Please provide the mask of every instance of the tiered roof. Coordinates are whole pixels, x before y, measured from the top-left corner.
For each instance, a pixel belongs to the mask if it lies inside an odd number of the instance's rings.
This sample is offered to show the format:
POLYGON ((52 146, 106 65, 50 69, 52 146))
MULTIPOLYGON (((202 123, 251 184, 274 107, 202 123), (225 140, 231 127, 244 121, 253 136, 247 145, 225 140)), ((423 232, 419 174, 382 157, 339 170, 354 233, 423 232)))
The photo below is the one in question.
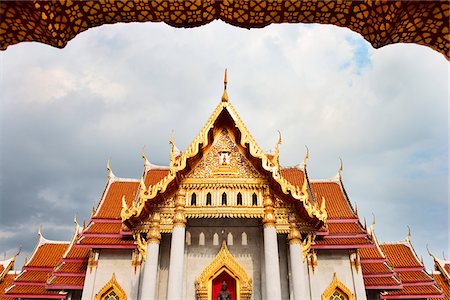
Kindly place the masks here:
POLYGON ((103 194, 97 207, 86 229, 82 232, 81 237, 77 240, 76 247, 81 247, 89 249, 104 248, 111 248, 134 249, 136 246, 129 230, 122 231, 122 223, 120 215, 122 207, 122 197, 129 206, 135 200, 139 187, 139 180, 135 179, 127 179, 115 177, 110 171, 110 175, 106 184, 103 194))
POLYGON ((382 294, 380 299, 402 299, 400 298, 417 299, 428 298, 445 299, 442 291, 435 282, 434 278, 427 273, 423 264, 419 259, 416 254, 411 243, 409 235, 405 241, 381 244, 380 247, 385 254, 387 259, 394 269, 402 283, 403 287, 401 290, 395 291, 389 291, 382 294))
MULTIPOLYGON (((445 299, 450 299, 450 261, 442 260, 439 259, 432 255, 434 262, 435 271, 432 274, 432 275, 436 282, 443 292, 445 296, 445 299)), ((430 298, 433 299, 439 299, 437 298, 430 298)))
POLYGON ((74 247, 78 238, 82 232, 83 228, 76 223, 76 228, 72 239, 69 246, 57 265, 53 270, 51 276, 47 281, 46 288, 50 290, 82 290, 84 285, 84 281, 86 273, 88 256, 90 250, 86 248, 80 248, 74 247))
POLYGON ((46 289, 46 282, 52 273, 53 269, 57 266, 60 260, 69 246, 69 242, 63 241, 53 241, 45 239, 39 230, 38 238, 38 242, 29 261, 25 263, 20 274, 14 279, 9 287, 5 291, 2 297, 9 298, 35 298, 58 299, 66 299, 66 293, 59 291, 54 291, 46 289))
POLYGON ((7 260, 0 261, 0 300, 2 300, 7 299, 2 296, 4 292, 10 285, 17 273, 13 270, 15 259, 17 255, 7 260))

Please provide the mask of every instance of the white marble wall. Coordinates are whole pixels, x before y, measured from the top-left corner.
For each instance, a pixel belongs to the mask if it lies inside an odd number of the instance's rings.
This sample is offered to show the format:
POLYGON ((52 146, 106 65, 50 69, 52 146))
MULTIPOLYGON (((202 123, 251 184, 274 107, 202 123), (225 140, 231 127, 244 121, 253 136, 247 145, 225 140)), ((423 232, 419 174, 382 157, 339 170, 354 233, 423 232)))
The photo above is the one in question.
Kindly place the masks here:
POLYGON ((196 299, 195 288, 195 279, 200 275, 203 270, 215 257, 220 249, 223 240, 230 242, 232 237, 232 244, 227 242, 229 251, 247 272, 248 276, 253 280, 253 294, 252 299, 257 300, 262 300, 261 291, 263 288, 261 278, 261 250, 263 246, 262 241, 262 228, 260 224, 257 220, 210 219, 208 220, 188 220, 187 229, 191 238, 190 245, 186 244, 185 253, 185 271, 183 299, 196 299), (200 234, 204 234, 204 246, 200 241, 200 234), (242 242, 242 235, 245 231, 244 244, 242 242), (246 245, 245 242, 245 234, 246 236, 246 245))
POLYGON ((97 268, 94 268, 91 274, 88 266, 87 275, 85 281, 82 300, 92 300, 97 292, 103 288, 108 281, 112 278, 112 274, 114 273, 117 281, 125 292, 128 300, 137 300, 138 298, 140 269, 135 270, 132 264, 132 250, 120 250, 112 249, 110 250, 105 249, 100 250, 97 268))
POLYGON ((359 269, 359 273, 353 272, 348 250, 321 250, 317 251, 318 265, 315 269, 313 274, 310 268, 309 275, 312 299, 321 299, 322 294, 332 281, 335 272, 340 281, 355 295, 357 300, 366 300, 365 290, 361 291, 360 283, 362 282, 362 273, 359 269))

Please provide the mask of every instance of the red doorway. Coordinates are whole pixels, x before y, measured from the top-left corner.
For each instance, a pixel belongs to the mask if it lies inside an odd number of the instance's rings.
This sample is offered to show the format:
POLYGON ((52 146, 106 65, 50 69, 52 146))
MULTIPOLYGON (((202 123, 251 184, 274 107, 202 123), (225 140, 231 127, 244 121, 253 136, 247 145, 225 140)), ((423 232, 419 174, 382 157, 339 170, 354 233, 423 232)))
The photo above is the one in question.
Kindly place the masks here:
POLYGON ((236 280, 225 271, 222 271, 217 277, 213 279, 212 284, 212 300, 214 300, 218 299, 218 295, 222 287, 222 283, 225 281, 227 285, 228 289, 227 289, 229 293, 230 291, 231 296, 231 300, 236 300, 236 280))

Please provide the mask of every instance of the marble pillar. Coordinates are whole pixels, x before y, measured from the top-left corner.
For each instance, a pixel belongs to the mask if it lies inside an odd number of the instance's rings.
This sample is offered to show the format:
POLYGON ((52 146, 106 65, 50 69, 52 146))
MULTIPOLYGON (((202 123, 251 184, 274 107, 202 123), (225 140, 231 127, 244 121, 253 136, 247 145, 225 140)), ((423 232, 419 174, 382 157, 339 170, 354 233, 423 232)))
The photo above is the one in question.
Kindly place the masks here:
POLYGON ((264 240, 264 252, 265 274, 265 279, 266 299, 275 300, 281 300, 281 289, 280 272, 278 250, 278 245, 276 227, 276 220, 274 212, 272 197, 267 190, 264 194, 264 217, 263 222, 264 230, 263 228, 264 240))
POLYGON ((152 219, 151 226, 147 234, 147 243, 145 259, 145 263, 143 271, 143 278, 141 286, 142 286, 140 300, 156 300, 157 284, 158 269, 159 255, 159 247, 161 238, 159 226, 160 219, 159 214, 153 214, 152 219))
POLYGON ((184 270, 184 259, 185 235, 186 219, 184 214, 185 200, 185 191, 179 191, 176 197, 175 206, 175 211, 173 221, 174 226, 173 229, 171 242, 170 259, 167 299, 176 300, 182 300, 183 290, 183 284, 184 280, 183 276, 184 270))

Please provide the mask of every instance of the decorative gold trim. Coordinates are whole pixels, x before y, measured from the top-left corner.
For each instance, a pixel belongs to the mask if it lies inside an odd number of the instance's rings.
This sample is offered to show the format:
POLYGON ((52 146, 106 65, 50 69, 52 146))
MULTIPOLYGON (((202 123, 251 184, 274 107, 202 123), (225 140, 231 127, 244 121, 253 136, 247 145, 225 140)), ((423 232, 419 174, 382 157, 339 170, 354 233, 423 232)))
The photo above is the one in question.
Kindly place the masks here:
POLYGON ((92 250, 92 248, 89 252, 89 256, 88 263, 89 272, 92 273, 92 270, 98 266, 98 251, 92 250))
POLYGON ((330 298, 336 290, 338 291, 346 297, 346 300, 356 300, 355 296, 351 292, 337 277, 336 273, 334 273, 333 278, 333 279, 328 287, 327 287, 322 295, 322 300, 329 300, 330 298))
POLYGON ((195 281, 196 293, 199 300, 206 300, 212 298, 212 280, 225 271, 236 280, 236 300, 250 300, 252 293, 252 279, 250 279, 242 266, 236 261, 227 248, 225 241, 223 241, 222 246, 216 257, 213 260, 203 271, 195 281))
POLYGON ((127 300, 127 298, 126 294, 116 280, 115 275, 115 273, 113 273, 111 278, 99 292, 95 295, 94 300, 103 300, 112 290, 116 293, 120 300, 127 300))
POLYGON ((182 170, 186 167, 188 159, 194 157, 199 153, 200 149, 205 147, 210 144, 208 133, 213 127, 215 121, 221 113, 223 109, 226 109, 234 121, 237 128, 241 134, 241 138, 240 143, 242 147, 248 148, 250 155, 261 160, 263 169, 271 173, 273 179, 280 185, 281 191, 285 194, 289 194, 295 199, 301 202, 304 208, 310 217, 315 217, 323 222, 327 220, 327 215, 324 204, 322 210, 314 205, 310 199, 307 180, 305 180, 301 189, 297 186, 290 183, 281 175, 281 170, 279 165, 274 163, 263 151, 256 142, 229 101, 221 101, 217 106, 199 133, 194 140, 185 151, 178 155, 174 155, 172 149, 168 175, 156 184, 150 187, 142 185, 139 194, 138 203, 133 202, 131 208, 123 207, 121 213, 122 221, 125 221, 134 216, 138 217, 142 212, 147 201, 154 198, 160 193, 164 193, 169 185, 176 177, 176 173, 182 170))
POLYGON ((301 244, 302 244, 302 257, 303 263, 311 250, 311 245, 315 243, 314 242, 316 235, 315 233, 309 233, 305 239, 301 244))
POLYGON ((311 268, 313 274, 318 265, 317 255, 315 250, 313 250, 308 254, 307 258, 308 262, 308 266, 311 268))

